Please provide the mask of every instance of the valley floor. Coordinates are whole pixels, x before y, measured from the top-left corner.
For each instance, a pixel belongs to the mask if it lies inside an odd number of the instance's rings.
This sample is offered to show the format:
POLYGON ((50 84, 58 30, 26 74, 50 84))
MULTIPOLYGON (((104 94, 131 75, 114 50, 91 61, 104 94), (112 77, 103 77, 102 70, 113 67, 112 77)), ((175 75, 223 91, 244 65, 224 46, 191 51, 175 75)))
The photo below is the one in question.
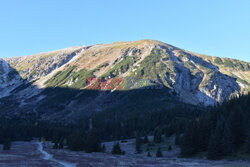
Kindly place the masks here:
MULTIPOLYGON (((7 151, 2 151, 2 144, 0 147, 0 167, 66 167, 130 167, 151 167, 155 166, 164 167, 250 167, 250 162, 244 161, 230 161, 226 160, 216 161, 211 161, 203 159, 188 159, 176 158, 176 152, 174 151, 167 154, 163 152, 164 156, 163 158, 147 157, 143 154, 141 155, 133 154, 134 150, 134 140, 129 140, 125 143, 121 143, 121 148, 123 149, 128 153, 125 155, 113 155, 109 153, 94 153, 88 154, 82 151, 78 152, 71 151, 64 149, 58 150, 52 149, 52 143, 48 142, 44 143, 41 143, 37 141, 25 142, 13 142, 12 145, 11 150, 7 151)), ((105 144, 107 148, 107 152, 109 152, 113 144, 114 143, 110 142, 105 144)))

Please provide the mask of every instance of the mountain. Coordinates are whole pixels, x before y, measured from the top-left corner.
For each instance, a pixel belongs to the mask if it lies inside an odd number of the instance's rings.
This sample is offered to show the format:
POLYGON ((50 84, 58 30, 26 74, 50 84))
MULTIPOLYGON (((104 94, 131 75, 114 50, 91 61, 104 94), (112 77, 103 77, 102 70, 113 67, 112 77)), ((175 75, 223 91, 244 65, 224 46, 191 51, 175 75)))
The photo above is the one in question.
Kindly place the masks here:
POLYGON ((36 114, 45 119, 49 116, 52 119, 59 119, 66 120, 69 118, 78 118, 82 115, 88 114, 109 109, 122 110, 136 109, 149 110, 155 110, 161 107, 172 108, 178 105, 198 106, 202 107, 220 103, 232 97, 249 91, 250 75, 250 63, 238 60, 226 58, 213 57, 190 52, 159 41, 151 40, 143 40, 132 42, 117 42, 110 44, 102 44, 87 46, 75 47, 44 53, 29 56, 0 59, 0 113, 6 116, 20 115, 25 114, 36 114))

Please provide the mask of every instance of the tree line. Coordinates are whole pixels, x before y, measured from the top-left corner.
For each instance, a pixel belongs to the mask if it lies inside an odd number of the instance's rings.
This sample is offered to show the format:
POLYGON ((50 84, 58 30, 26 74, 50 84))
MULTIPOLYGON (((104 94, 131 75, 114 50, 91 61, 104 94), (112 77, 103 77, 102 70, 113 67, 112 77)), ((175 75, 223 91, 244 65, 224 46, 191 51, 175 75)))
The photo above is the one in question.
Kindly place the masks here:
POLYGON ((130 138, 134 138, 137 136, 154 135, 154 133, 172 135, 177 131, 184 132, 186 124, 191 121, 191 120, 200 116, 203 111, 196 107, 192 108, 182 106, 178 106, 174 109, 170 110, 165 110, 163 109, 155 111, 139 111, 135 109, 130 111, 109 110, 91 115, 92 116, 85 116, 79 121, 73 124, 65 124, 58 122, 52 122, 39 120, 39 118, 35 115, 31 115, 28 117, 23 118, 17 117, 8 118, 4 117, 0 118, 0 144, 7 143, 10 141, 18 141, 16 140, 27 141, 32 140, 32 138, 42 138, 54 142, 55 144, 54 148, 68 148, 75 151, 84 150, 88 152, 103 151, 100 145, 101 141, 110 141, 130 138))
POLYGON ((244 95, 221 104, 212 108, 206 112, 200 117, 189 123, 187 127, 181 142, 181 155, 187 157, 193 156, 202 152, 206 152, 207 159, 220 159, 226 156, 236 156, 240 153, 250 153, 250 95, 244 95))
MULTIPOLYGON (((237 155, 239 152, 250 153, 250 99, 249 95, 244 95, 205 110, 197 107, 178 106, 170 110, 160 109, 153 111, 143 111, 135 109, 128 111, 114 109, 110 109, 103 112, 95 113, 90 116, 85 116, 78 122, 70 124, 63 124, 59 122, 40 121, 37 116, 32 116, 25 118, 0 118, 0 144, 4 144, 7 149, 11 146, 10 141, 23 140, 32 140, 33 137, 39 138, 43 137, 47 140, 52 141, 55 149, 66 148, 75 151, 85 150, 87 152, 105 152, 105 145, 101 145, 101 142, 125 139, 130 138, 136 138, 136 152, 141 153, 141 142, 148 139, 139 139, 139 136, 146 136, 150 135, 154 136, 154 142, 158 143, 162 142, 161 135, 168 137, 172 135, 176 135, 175 144, 181 146, 181 156, 190 157, 205 151, 208 159, 219 159, 228 156, 237 155)), ((113 147, 112 153, 117 154, 124 154, 125 152, 121 150, 119 144, 115 143, 113 147)), ((158 156, 161 156, 161 149, 157 148, 158 156)))

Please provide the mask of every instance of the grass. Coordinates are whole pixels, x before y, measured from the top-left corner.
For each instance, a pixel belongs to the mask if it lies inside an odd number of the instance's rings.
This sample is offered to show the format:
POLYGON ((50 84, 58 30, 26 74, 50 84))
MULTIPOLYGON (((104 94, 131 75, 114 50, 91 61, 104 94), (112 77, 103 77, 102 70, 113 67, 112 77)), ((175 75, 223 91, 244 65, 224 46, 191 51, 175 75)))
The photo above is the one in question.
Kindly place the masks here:
POLYGON ((212 76, 213 77, 215 73, 216 72, 211 69, 206 67, 199 64, 198 65, 199 69, 201 69, 204 74, 205 74, 203 79, 199 86, 200 87, 204 87, 208 85, 212 80, 212 76))
POLYGON ((82 70, 76 71, 76 66, 70 66, 72 67, 68 67, 65 71, 61 71, 57 72, 54 76, 45 82, 46 86, 49 87, 69 87, 77 89, 85 87, 87 83, 87 78, 90 77, 94 77, 94 74, 93 74, 96 69, 92 70, 80 69, 82 70), (67 84, 70 82, 72 82, 70 86, 67 84))
POLYGON ((71 87, 74 88, 79 88, 77 89, 85 87, 87 84, 87 78, 90 77, 94 77, 94 75, 93 74, 95 70, 92 70, 88 71, 84 69, 81 70, 77 72, 72 74, 71 77, 72 81, 75 81, 72 85, 71 87))
POLYGON ((30 78, 34 75, 36 74, 37 70, 33 70, 29 75, 28 78, 30 78))
POLYGON ((102 64, 97 67, 98 70, 100 70, 100 69, 108 66, 109 64, 110 63, 106 62, 102 64))
POLYGON ((135 63, 136 57, 137 56, 128 56, 126 57, 115 65, 115 66, 110 69, 104 74, 102 76, 103 78, 108 79, 109 76, 111 76, 115 77, 122 73, 124 73, 128 71, 133 65, 135 63))
MULTIPOLYGON (((125 78, 122 85, 125 90, 131 88, 138 88, 156 85, 151 81, 157 81, 161 80, 165 86, 170 87, 174 84, 171 83, 174 82, 176 70, 174 62, 170 61, 165 62, 165 65, 160 59, 168 58, 170 57, 168 52, 163 50, 157 49, 153 49, 150 54, 141 62, 139 67, 135 71, 130 73, 130 79, 125 78), (167 72, 172 82, 166 81, 165 78, 167 72), (133 83, 129 82, 133 77, 133 83)), ((54 87, 58 86, 61 87, 65 87, 69 86, 68 83, 71 83, 70 87, 75 88, 82 88, 86 86, 86 78, 90 77, 94 77, 94 72, 99 70, 108 65, 107 62, 100 65, 95 69, 89 71, 85 69, 82 69, 76 72, 76 66, 69 67, 64 71, 59 71, 51 78, 45 83, 49 87, 54 87)), ((136 55, 131 56, 127 56, 125 57, 117 63, 105 73, 98 78, 102 78, 106 80, 110 78, 108 77, 114 78, 125 72, 129 71, 134 64, 138 59, 136 55)))
POLYGON ((73 67, 70 67, 66 70, 65 71, 61 71, 57 72, 54 76, 47 81, 45 83, 47 87, 52 87, 61 86, 66 83, 67 79, 70 75, 72 71, 77 67, 75 66, 71 66, 73 67))
POLYGON ((248 85, 250 84, 246 81, 240 78, 232 73, 231 72, 231 76, 237 79, 237 81, 244 84, 248 85))
POLYGON ((213 61, 213 63, 214 63, 221 68, 226 68, 232 70, 248 71, 250 70, 250 65, 249 63, 234 59, 226 58, 221 58, 215 57, 213 61))
POLYGON ((219 65, 223 64, 223 60, 222 62, 221 58, 216 57, 214 60, 214 63, 219 65))
POLYGON ((138 78, 149 78, 155 80, 157 80, 157 76, 161 71, 163 74, 165 68, 163 63, 159 61, 162 59, 161 50, 157 49, 153 49, 150 54, 150 55, 145 58, 140 64, 140 66, 136 71, 132 73, 132 76, 138 78))
POLYGON ((199 72, 201 72, 194 64, 189 61, 185 61, 187 62, 184 62, 184 66, 188 68, 193 76, 194 75, 195 75, 199 72))
MULTIPOLYGON (((172 87, 175 80, 175 75, 178 69, 176 68, 175 67, 175 63, 167 58, 170 58, 169 54, 167 51, 158 49, 153 49, 149 55, 141 62, 139 67, 133 72, 131 72, 131 77, 133 77, 139 79, 137 80, 146 79, 150 81, 155 81, 157 82, 162 81, 165 86, 170 88, 172 87), (170 79, 172 81, 166 81, 165 76, 166 78, 166 74, 170 79), (164 60, 164 62, 162 61, 160 60, 164 60)), ((151 82, 150 86, 151 84, 152 86, 152 82, 151 82)), ((145 85, 145 86, 149 86, 149 85, 145 85)))

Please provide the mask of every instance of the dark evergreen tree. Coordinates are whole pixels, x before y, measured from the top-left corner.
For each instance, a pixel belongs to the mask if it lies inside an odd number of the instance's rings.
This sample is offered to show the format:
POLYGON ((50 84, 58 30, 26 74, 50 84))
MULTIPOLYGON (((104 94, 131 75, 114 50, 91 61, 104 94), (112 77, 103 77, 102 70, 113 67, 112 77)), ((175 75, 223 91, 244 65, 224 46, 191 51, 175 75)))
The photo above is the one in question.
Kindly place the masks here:
POLYGON ((179 145, 180 143, 180 133, 178 131, 175 136, 175 145, 179 145))
POLYGON ((141 140, 142 141, 140 137, 138 135, 136 138, 136 151, 137 153, 141 153, 142 152, 141 147, 141 142, 142 144, 141 140))
POLYGON ((222 139, 223 133, 223 126, 224 122, 223 119, 219 119, 215 132, 213 133, 209 141, 208 150, 207 158, 210 159, 220 159, 223 155, 222 139))
POLYGON ((223 133, 222 142, 223 155, 231 155, 235 150, 235 134, 233 134, 233 128, 235 128, 231 126, 233 126, 234 117, 234 113, 231 112, 229 117, 226 122, 223 133))
POLYGON ((246 149, 246 153, 249 154, 250 154, 250 122, 249 120, 248 125, 247 136, 245 144, 246 149))
POLYGON ((151 153, 148 151, 147 155, 148 157, 152 157, 151 153))
POLYGON ((65 148, 64 147, 64 144, 62 139, 59 143, 59 144, 58 148, 61 149, 65 148))
POLYGON ((161 129, 160 128, 156 128, 154 132, 154 142, 158 143, 162 142, 162 136, 161 129))
POLYGON ((168 151, 172 151, 172 146, 170 145, 169 144, 168 151))
POLYGON ((72 133, 69 137, 67 141, 68 148, 73 151, 80 151, 84 150, 85 143, 85 139, 84 134, 79 131, 76 131, 72 133))
MULTIPOLYGON (((121 150, 119 142, 118 142, 113 145, 112 154, 123 154, 122 150, 121 150)), ((125 153, 125 152, 124 151, 124 153, 125 153)))
POLYGON ((149 136, 144 136, 143 143, 148 143, 149 142, 148 137, 149 136))
POLYGON ((85 151, 88 153, 94 152, 98 152, 102 151, 100 142, 97 138, 97 135, 96 134, 92 129, 88 134, 86 141, 86 146, 84 147, 86 147, 85 151))
POLYGON ((8 139, 4 141, 3 146, 3 150, 10 150, 11 146, 11 141, 8 139))
POLYGON ((237 155, 237 151, 238 153, 244 145, 247 151, 247 144, 246 144, 249 139, 247 136, 250 125, 248 124, 250 116, 250 110, 249 106, 250 102, 250 95, 247 95, 232 99, 217 106, 211 107, 209 111, 204 114, 195 121, 190 123, 187 127, 183 137, 181 137, 181 152, 182 156, 191 156, 197 153, 207 151, 207 159, 219 159, 224 156, 228 156, 237 155))
POLYGON ((156 157, 163 157, 162 152, 160 147, 159 146, 156 152, 156 157))
POLYGON ((207 151, 207 149, 209 141, 212 131, 213 130, 215 129, 217 118, 211 112, 207 112, 200 118, 199 119, 199 124, 197 128, 197 138, 196 142, 198 142, 197 145, 197 150, 198 152, 202 152, 207 151))
POLYGON ((198 135, 197 131, 198 127, 198 122, 196 121, 192 122, 191 122, 187 128, 187 130, 183 137, 182 136, 181 142, 181 146, 180 144, 181 150, 181 156, 188 157, 190 157, 196 154, 197 152, 197 143, 198 145, 197 138, 198 140, 197 135, 198 135))
POLYGON ((106 153, 104 152, 106 152, 106 147, 104 143, 102 146, 102 152, 106 153))
POLYGON ((165 129, 165 135, 166 137, 170 137, 174 132, 175 134, 176 129, 177 130, 175 126, 175 123, 172 123, 168 125, 165 129))
POLYGON ((53 149, 58 149, 59 148, 58 143, 59 142, 55 142, 53 146, 53 149))

